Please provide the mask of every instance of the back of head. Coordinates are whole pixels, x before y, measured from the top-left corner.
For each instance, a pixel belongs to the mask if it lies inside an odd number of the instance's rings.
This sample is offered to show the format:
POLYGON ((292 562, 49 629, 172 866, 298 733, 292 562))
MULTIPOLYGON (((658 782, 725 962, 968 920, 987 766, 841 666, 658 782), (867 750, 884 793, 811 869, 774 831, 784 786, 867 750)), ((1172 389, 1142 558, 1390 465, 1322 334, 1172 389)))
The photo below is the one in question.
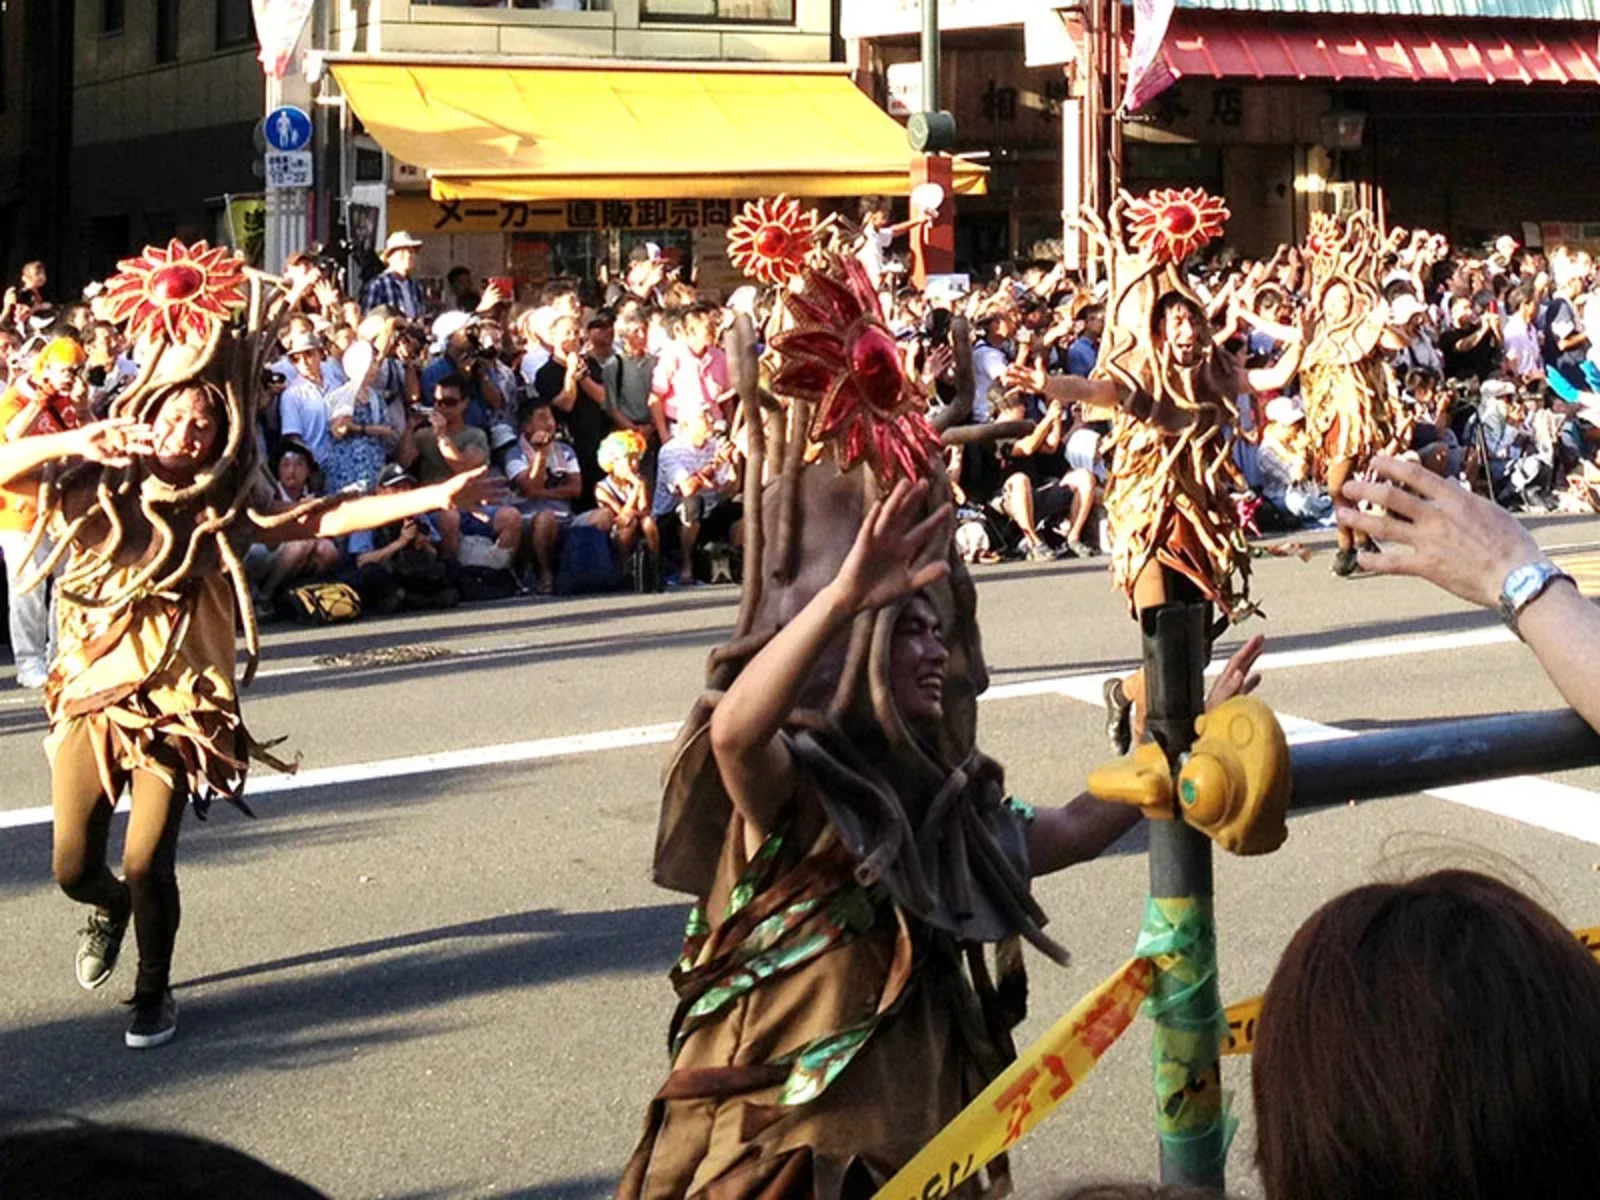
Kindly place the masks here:
POLYGON ((1554 1200, 1594 1196, 1600 1176, 1600 965, 1550 914, 1520 892, 1490 877, 1455 869, 1406 883, 1363 886, 1330 901, 1303 925, 1287 949, 1266 992, 1252 1065, 1260 1166, 1267 1200, 1482 1200, 1519 1195, 1554 1200))
POLYGON ((29 1129, 0 1135, 0 1195, 45 1200, 82 1200, 85 1196, 111 1200, 211 1200, 214 1196, 235 1200, 322 1200, 319 1192, 235 1149, 183 1134, 83 1124, 29 1129))

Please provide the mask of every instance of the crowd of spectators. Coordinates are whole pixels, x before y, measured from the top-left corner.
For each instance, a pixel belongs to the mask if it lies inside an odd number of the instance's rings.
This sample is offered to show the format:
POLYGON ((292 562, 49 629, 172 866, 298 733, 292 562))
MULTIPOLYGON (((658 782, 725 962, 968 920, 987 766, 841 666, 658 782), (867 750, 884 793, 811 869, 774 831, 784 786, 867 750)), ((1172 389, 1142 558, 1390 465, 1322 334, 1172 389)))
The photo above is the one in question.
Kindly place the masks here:
MULTIPOLYGON (((615 588, 689 588, 739 577, 741 424, 723 343, 736 310, 762 316, 754 289, 706 298, 647 242, 612 283, 562 279, 519 293, 509 278, 479 280, 457 267, 433 300, 415 276, 419 239, 396 232, 383 247, 383 270, 352 296, 329 260, 299 253, 284 268, 293 312, 267 376, 258 437, 283 506, 313 494, 413 487, 482 467, 506 479, 505 503, 473 514, 446 512, 368 537, 257 550, 248 562, 261 618, 278 616, 286 593, 310 580, 340 579, 358 590, 364 611, 448 607, 466 600, 615 588)), ((1407 341, 1389 365, 1405 413, 1392 451, 1526 511, 1600 508, 1600 289, 1590 256, 1561 249, 1542 254, 1503 238, 1480 253, 1454 252, 1440 236, 1395 231, 1384 266, 1386 319, 1407 341)), ((911 287, 894 256, 898 227, 879 208, 865 224, 861 254, 913 376, 946 426, 1004 422, 996 438, 969 440, 946 451, 959 502, 958 543, 968 560, 1090 558, 1106 550, 1100 499, 1109 468, 1102 449, 1110 416, 1045 400, 1045 376, 1093 371, 1105 320, 1105 292, 1052 261, 1021 263, 976 286, 911 287), (955 337, 970 338, 970 395, 959 390, 955 337)), ((1295 383, 1276 394, 1242 398, 1232 472, 1248 530, 1265 533, 1332 524, 1333 502, 1320 485, 1295 383)), ((5 296, 0 371, 21 373, 44 341, 65 332, 81 342, 86 355, 76 387, 83 409, 100 412, 137 372, 120 330, 100 317, 96 287, 71 304, 53 304, 43 266, 30 263, 5 296)), ((1188 267, 1221 339, 1258 366, 1272 363, 1301 320, 1306 276, 1299 250, 1284 247, 1270 260, 1252 261, 1224 249, 1188 267)))

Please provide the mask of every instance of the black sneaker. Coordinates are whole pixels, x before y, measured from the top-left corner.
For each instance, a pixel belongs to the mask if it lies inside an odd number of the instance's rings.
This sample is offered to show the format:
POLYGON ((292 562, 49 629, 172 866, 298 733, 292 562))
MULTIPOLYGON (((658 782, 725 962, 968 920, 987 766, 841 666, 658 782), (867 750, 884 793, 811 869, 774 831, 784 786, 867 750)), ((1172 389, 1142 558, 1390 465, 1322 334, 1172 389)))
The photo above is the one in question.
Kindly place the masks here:
POLYGON ((159 1047, 174 1039, 177 1027, 177 1006, 171 990, 167 989, 157 995, 135 996, 133 1002, 133 1017, 125 1036, 125 1043, 130 1049, 145 1049, 159 1047))
POLYGON ((81 931, 75 959, 76 978, 80 986, 88 991, 98 989, 109 979, 116 965, 130 918, 125 914, 120 920, 112 918, 104 909, 91 909, 86 925, 81 931))
POLYGON ((1337 552, 1332 567, 1332 572, 1337 576, 1347 578, 1355 575, 1360 571, 1356 549, 1351 549, 1342 549, 1337 552))
POLYGON ((1103 695, 1106 711, 1106 730, 1109 741, 1116 755, 1125 755, 1130 751, 1132 743, 1132 702, 1127 696, 1120 679, 1114 678, 1106 681, 1103 687, 1103 695))

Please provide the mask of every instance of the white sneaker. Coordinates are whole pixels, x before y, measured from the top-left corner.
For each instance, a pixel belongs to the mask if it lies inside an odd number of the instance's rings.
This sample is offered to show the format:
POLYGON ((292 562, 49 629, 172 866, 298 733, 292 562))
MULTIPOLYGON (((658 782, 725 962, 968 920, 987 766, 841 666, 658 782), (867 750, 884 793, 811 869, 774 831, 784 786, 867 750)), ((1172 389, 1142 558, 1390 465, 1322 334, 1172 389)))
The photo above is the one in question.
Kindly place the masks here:
POLYGON ((44 687, 48 676, 47 669, 41 664, 36 661, 26 661, 18 663, 16 673, 16 682, 20 688, 34 690, 44 687))

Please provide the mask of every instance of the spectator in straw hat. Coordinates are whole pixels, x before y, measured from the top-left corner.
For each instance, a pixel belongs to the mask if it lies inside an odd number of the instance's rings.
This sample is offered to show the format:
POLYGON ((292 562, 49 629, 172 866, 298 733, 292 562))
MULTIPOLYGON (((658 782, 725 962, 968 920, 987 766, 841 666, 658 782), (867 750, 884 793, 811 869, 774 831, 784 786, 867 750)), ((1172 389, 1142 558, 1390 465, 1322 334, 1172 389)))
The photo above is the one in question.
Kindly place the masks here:
POLYGON ((363 313, 381 306, 389 307, 409 320, 419 320, 424 313, 425 303, 420 286, 412 276, 416 261, 416 251, 424 244, 407 232, 397 230, 388 236, 381 254, 386 269, 368 283, 363 295, 363 313))

